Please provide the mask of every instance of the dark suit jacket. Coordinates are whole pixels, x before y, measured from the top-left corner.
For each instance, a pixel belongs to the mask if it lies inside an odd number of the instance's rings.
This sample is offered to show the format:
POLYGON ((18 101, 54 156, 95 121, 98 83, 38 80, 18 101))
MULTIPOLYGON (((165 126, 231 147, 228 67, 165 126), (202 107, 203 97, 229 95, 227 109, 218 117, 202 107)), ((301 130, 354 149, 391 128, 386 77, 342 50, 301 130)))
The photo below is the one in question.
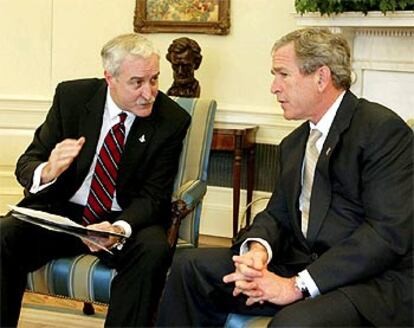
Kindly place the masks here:
MULTIPOLYGON (((122 219, 128 222, 133 230, 153 224, 166 224, 170 214, 171 196, 183 140, 190 122, 190 117, 186 111, 160 91, 154 104, 152 115, 145 118, 135 118, 126 142, 119 169, 116 189, 118 202, 123 209, 122 213, 114 219, 122 219), (138 139, 144 134, 146 142, 142 143, 138 139)), ((20 204, 29 207, 35 204, 41 204, 51 209, 58 208, 60 204, 65 203, 79 188, 88 172, 96 149, 102 122, 107 90, 107 83, 101 79, 85 79, 60 83, 57 87, 52 106, 44 122, 36 131, 32 142, 17 162, 16 175, 19 181, 28 191, 31 187, 34 169, 41 163, 47 161, 50 153, 57 143, 67 138, 77 138, 84 136, 86 141, 79 155, 67 170, 57 180, 53 185, 34 195, 28 195, 20 204)))
POLYGON ((349 90, 345 95, 334 120, 317 163, 311 201, 308 238, 303 237, 300 226, 301 219, 298 202, 301 189, 301 169, 310 124, 304 123, 282 141, 279 154, 280 165, 275 190, 266 209, 256 217, 253 225, 237 244, 249 237, 261 237, 269 242, 274 253, 269 269, 285 276, 291 276, 306 268, 316 283, 322 294, 338 288, 346 294, 365 317, 376 325, 412 325, 413 291, 413 132, 396 114, 380 105, 356 98, 349 90))

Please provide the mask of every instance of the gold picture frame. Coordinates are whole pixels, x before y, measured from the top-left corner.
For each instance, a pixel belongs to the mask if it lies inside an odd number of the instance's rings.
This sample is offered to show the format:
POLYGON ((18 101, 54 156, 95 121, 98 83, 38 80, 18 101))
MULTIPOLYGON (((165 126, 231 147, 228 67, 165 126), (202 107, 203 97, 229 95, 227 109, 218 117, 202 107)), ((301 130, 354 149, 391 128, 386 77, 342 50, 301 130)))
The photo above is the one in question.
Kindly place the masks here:
POLYGON ((158 33, 162 32, 173 33, 200 33, 221 35, 225 35, 229 33, 230 23, 230 0, 136 0, 134 27, 135 32, 144 33, 158 33))

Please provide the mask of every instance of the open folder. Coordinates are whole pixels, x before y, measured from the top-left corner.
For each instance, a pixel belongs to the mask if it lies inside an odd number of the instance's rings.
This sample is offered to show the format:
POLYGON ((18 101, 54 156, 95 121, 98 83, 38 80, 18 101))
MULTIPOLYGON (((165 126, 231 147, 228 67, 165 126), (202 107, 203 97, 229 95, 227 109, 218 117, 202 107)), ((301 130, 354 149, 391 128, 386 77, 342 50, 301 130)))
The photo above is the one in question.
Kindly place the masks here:
POLYGON ((114 232, 98 230, 79 224, 66 217, 37 210, 17 206, 9 205, 9 206, 12 211, 12 215, 16 218, 29 223, 34 224, 43 228, 54 231, 61 232, 76 236, 80 238, 85 239, 102 249, 112 254, 110 250, 101 244, 97 238, 108 238, 112 236, 119 238, 119 242, 121 243, 125 241, 127 237, 125 235, 114 232))

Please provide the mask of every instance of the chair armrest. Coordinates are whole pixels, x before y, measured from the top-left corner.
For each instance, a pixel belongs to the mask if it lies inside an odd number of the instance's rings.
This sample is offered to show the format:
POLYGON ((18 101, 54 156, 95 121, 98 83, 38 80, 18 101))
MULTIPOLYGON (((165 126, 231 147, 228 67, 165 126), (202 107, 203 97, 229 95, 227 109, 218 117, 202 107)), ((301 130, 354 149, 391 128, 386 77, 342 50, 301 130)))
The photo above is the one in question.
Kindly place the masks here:
POLYGON ((181 186, 173 195, 171 218, 171 224, 168 230, 167 235, 168 242, 171 248, 175 248, 177 242, 179 229, 182 219, 192 212, 202 199, 207 191, 207 186, 206 182, 199 180, 190 180, 181 186))
POLYGON ((205 194, 207 190, 207 186, 206 182, 199 180, 190 180, 185 183, 181 186, 180 186, 178 190, 174 192, 173 197, 173 201, 181 200, 185 203, 188 208, 195 208, 200 201, 201 201, 205 194))

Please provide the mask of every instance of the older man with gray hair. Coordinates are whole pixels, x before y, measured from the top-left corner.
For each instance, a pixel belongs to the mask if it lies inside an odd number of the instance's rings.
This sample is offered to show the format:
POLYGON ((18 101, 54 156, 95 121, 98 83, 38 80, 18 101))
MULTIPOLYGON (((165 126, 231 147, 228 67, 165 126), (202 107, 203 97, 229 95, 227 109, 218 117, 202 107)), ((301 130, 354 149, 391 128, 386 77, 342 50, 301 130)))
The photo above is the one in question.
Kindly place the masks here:
POLYGON ((27 273, 36 270, 50 260, 55 258, 93 252, 107 265, 116 269, 117 274, 112 281, 109 306, 105 327, 138 327, 151 325, 172 255, 165 236, 170 217, 171 196, 183 140, 190 122, 190 115, 167 96, 158 90, 159 64, 159 54, 151 43, 143 37, 133 33, 119 36, 106 43, 101 52, 104 69, 104 79, 86 79, 63 82, 57 86, 53 102, 44 122, 36 131, 32 142, 18 160, 16 170, 17 178, 28 194, 18 205, 67 216, 88 227, 120 233, 129 237, 124 244, 119 244, 117 238, 101 239, 100 243, 112 250, 113 255, 108 254, 87 241, 68 235, 44 229, 16 219, 10 213, 0 220, 1 246, 0 279, 1 303, 0 327, 15 327, 18 321, 27 273))

